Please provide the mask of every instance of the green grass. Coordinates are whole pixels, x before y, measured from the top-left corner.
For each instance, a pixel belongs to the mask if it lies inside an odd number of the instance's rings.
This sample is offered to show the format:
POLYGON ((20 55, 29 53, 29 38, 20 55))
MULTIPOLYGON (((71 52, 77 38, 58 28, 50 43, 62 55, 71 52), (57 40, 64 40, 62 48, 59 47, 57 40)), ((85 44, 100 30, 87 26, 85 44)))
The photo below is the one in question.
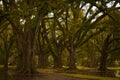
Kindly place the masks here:
POLYGON ((0 65, 0 68, 3 68, 4 66, 5 65, 0 65))
POLYGON ((118 67, 108 67, 108 69, 115 70, 120 70, 120 66, 118 67))
POLYGON ((55 74, 67 76, 81 78, 85 79, 98 80, 120 80, 117 78, 107 77, 103 77, 91 75, 78 74, 74 74, 73 72, 73 74, 69 73, 63 73, 65 72, 59 73, 55 73, 55 71, 54 73, 55 69, 38 69, 37 68, 38 72, 49 73, 54 75, 55 74))
MULTIPOLYGON (((107 67, 108 69, 113 70, 120 70, 120 66, 116 67, 107 67)), ((81 66, 77 66, 77 69, 92 69, 92 68, 81 66)))
POLYGON ((103 80, 118 80, 118 78, 105 77, 101 77, 88 75, 76 74, 72 74, 62 73, 62 75, 74 77, 86 79, 90 79, 103 80))
MULTIPOLYGON (((15 69, 17 67, 15 66, 8 66, 8 68, 11 68, 15 69)), ((0 68, 4 68, 4 65, 0 65, 0 68)))
MULTIPOLYGON (((37 71, 40 72, 42 72, 54 74, 62 75, 74 77, 86 79, 91 79, 95 80, 93 79, 100 80, 119 80, 119 78, 106 77, 102 77, 91 75, 75 74, 67 73, 62 72, 64 73, 55 73, 56 70, 54 69, 39 69, 38 67, 37 71)), ((115 70, 120 70, 120 67, 108 67, 108 69, 115 70)), ((81 66, 80 66, 76 68, 81 69, 89 69, 81 66)), ((9 66, 9 68, 13 68, 12 69, 16 68, 16 66, 9 66)), ((2 65, 0 65, 1 70, 4 66, 2 65)))

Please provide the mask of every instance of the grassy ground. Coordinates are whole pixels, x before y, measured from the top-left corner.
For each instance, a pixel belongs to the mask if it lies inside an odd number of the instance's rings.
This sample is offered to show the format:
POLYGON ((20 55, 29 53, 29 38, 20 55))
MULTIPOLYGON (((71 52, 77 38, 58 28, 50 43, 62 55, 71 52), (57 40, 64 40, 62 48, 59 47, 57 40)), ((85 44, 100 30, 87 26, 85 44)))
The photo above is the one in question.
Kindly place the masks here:
POLYGON ((108 69, 115 70, 120 70, 120 67, 108 67, 108 69))
MULTIPOLYGON (((38 67, 37 71, 41 73, 53 75, 52 77, 54 77, 54 75, 57 75, 55 74, 62 76, 74 77, 83 79, 98 80, 119 80, 119 78, 111 77, 106 77, 98 76, 91 73, 93 73, 98 72, 96 70, 98 69, 91 68, 79 67, 78 69, 80 70, 73 70, 59 69, 51 69, 53 68, 47 69, 39 69, 38 67)), ((108 67, 108 69, 113 70, 120 70, 120 67, 108 67)), ((9 71, 10 69, 14 69, 17 67, 13 66, 9 66, 9 71)), ((4 66, 0 65, 0 71, 4 71, 2 69, 4 68, 2 67, 4 66)), ((11 73, 10 71, 9 73, 11 73)))
POLYGON ((75 77, 86 79, 86 78, 90 79, 101 80, 120 80, 118 78, 106 77, 101 77, 89 75, 76 74, 69 74, 63 73, 63 75, 75 77))
MULTIPOLYGON (((56 70, 56 69, 37 69, 38 70, 38 72, 42 72, 42 73, 51 73, 51 74, 54 74, 55 73, 60 75, 71 76, 71 77, 83 78, 83 79, 92 79, 92 80, 119 80, 119 78, 115 78, 115 77, 102 77, 102 76, 97 76, 92 74, 92 73, 97 72, 96 70, 98 69, 94 69, 93 68, 91 69, 91 68, 80 67, 79 69, 81 69, 76 71, 76 70, 70 70, 69 71, 67 70, 67 71, 66 70, 59 70, 58 69, 56 70), (89 72, 88 74, 82 74, 82 73, 86 73, 84 71, 88 71, 89 72), (83 71, 81 72, 81 71, 83 71), (82 69, 82 70, 81 70, 82 69), (79 73, 80 72, 80 73, 79 73)), ((120 67, 110 67, 108 69, 110 69, 112 72, 113 70, 120 70, 120 67)))

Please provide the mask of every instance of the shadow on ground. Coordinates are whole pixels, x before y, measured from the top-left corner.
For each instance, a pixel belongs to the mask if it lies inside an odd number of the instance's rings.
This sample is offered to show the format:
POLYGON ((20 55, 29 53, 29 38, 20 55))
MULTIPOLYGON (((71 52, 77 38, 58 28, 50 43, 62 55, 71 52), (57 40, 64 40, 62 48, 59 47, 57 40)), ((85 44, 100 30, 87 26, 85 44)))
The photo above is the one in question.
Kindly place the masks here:
POLYGON ((35 75, 31 77, 30 76, 26 76, 14 75, 15 76, 6 75, 0 76, 0 80, 92 80, 90 79, 83 79, 71 77, 60 75, 56 74, 52 74, 48 73, 49 74, 41 73, 36 75, 35 75))

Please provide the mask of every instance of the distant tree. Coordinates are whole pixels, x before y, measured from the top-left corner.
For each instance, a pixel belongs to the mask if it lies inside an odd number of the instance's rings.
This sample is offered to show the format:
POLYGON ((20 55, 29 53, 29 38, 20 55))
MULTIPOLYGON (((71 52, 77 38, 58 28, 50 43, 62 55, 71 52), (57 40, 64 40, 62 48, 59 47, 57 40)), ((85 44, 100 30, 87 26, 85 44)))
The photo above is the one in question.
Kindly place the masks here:
POLYGON ((14 41, 13 36, 12 30, 10 25, 5 25, 8 26, 0 35, 1 41, 2 42, 1 45, 1 55, 4 55, 4 68, 7 73, 8 69, 8 62, 9 56, 11 52, 14 41))

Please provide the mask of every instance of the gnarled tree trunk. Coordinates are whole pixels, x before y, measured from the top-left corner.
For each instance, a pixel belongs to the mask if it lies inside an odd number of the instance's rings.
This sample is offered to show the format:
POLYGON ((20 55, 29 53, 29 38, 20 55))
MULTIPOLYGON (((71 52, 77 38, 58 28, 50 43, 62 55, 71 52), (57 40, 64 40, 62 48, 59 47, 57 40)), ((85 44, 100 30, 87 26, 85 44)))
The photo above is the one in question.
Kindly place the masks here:
POLYGON ((103 52, 102 51, 100 59, 100 63, 99 70, 102 71, 106 71, 107 70, 106 63, 108 55, 107 53, 103 52))
POLYGON ((106 63, 108 55, 108 50, 111 43, 110 41, 111 35, 112 34, 108 34, 104 41, 104 43, 102 47, 102 49, 100 53, 101 53, 100 62, 99 70, 102 71, 106 71, 107 70, 106 63))
POLYGON ((46 54, 41 54, 43 53, 39 54, 39 60, 38 67, 43 68, 47 68, 48 66, 48 56, 50 55, 46 54))
POLYGON ((19 51, 18 58, 18 67, 20 71, 22 74, 26 74, 26 73, 31 75, 32 74, 35 72, 34 62, 33 58, 34 60, 33 56, 34 46, 33 48, 34 44, 34 36, 32 31, 30 27, 30 20, 29 19, 31 18, 27 18, 26 21, 25 25, 24 32, 19 33, 17 37, 18 39, 17 44, 18 42, 18 53, 19 51))
POLYGON ((69 62, 69 69, 76 69, 76 63, 75 50, 73 49, 72 48, 69 52, 70 55, 69 56, 70 61, 69 62))
POLYGON ((62 66, 61 53, 58 52, 57 56, 55 55, 53 55, 54 63, 54 68, 61 68, 62 66))

